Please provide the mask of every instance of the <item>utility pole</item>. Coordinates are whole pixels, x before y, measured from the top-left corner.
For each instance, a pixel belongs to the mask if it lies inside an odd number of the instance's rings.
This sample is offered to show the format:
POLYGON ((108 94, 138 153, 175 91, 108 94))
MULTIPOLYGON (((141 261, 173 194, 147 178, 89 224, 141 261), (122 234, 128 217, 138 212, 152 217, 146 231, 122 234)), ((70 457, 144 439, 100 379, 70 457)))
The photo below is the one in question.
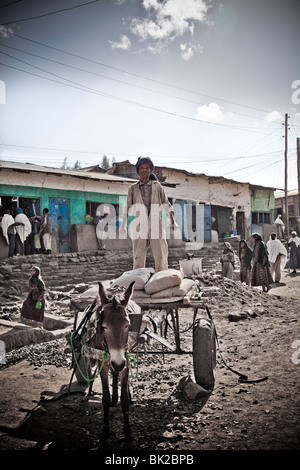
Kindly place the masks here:
POLYGON ((300 140, 298 136, 297 141, 297 168, 298 186, 298 219, 300 216, 300 142, 299 144, 300 140))
POLYGON ((285 217, 287 237, 289 238, 289 222, 288 203, 288 163, 287 159, 288 143, 287 133, 288 131, 288 115, 286 112, 285 117, 285 149, 284 153, 285 167, 285 217))

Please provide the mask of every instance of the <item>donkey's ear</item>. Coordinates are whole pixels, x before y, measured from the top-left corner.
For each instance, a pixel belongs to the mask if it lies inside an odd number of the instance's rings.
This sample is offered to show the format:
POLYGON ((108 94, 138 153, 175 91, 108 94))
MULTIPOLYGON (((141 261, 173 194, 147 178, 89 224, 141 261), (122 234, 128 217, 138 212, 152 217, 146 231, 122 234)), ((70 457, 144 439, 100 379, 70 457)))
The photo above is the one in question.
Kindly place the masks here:
POLYGON ((98 282, 99 288, 99 295, 101 303, 101 306, 105 305, 108 301, 108 297, 107 296, 104 288, 101 282, 98 282))
POLYGON ((126 306, 128 303, 133 293, 133 292, 135 281, 133 281, 128 287, 125 292, 124 295, 124 301, 123 299, 122 304, 126 306))

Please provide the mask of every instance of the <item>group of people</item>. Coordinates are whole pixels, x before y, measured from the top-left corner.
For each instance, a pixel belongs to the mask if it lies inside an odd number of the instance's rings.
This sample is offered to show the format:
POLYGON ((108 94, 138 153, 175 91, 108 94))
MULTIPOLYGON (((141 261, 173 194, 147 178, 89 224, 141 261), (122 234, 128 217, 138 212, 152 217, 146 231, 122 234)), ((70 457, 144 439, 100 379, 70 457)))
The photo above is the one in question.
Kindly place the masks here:
MULTIPOLYGON (((239 245, 238 255, 240 263, 240 281, 246 285, 257 286, 262 286, 263 291, 268 292, 271 284, 280 282, 281 278, 281 270, 285 267, 287 259, 287 250, 282 242, 277 238, 277 234, 273 231, 267 243, 263 241, 261 235, 257 233, 253 233, 251 237, 253 244, 252 249, 244 239, 240 240, 239 245)), ((223 251, 220 260, 222 267, 222 276, 233 279, 235 254, 229 242, 225 242, 223 251)), ((293 273, 296 273, 296 269, 300 269, 300 239, 294 230, 288 243, 290 254, 289 266, 293 273)))
MULTIPOLYGON (((132 184, 128 191, 126 213, 120 230, 128 230, 132 242, 133 260, 133 269, 145 267, 147 250, 150 245, 154 260, 156 272, 168 269, 168 247, 164 221, 161 209, 157 218, 152 217, 153 212, 162 207, 169 218, 171 230, 175 230, 177 226, 175 221, 174 210, 168 199, 162 186, 153 172, 155 166, 149 157, 140 157, 136 163, 136 170, 140 180, 132 184), (140 218, 141 207, 145 215, 145 219, 140 218), (145 221, 145 227, 141 227, 145 221), (139 211, 135 210, 138 205, 139 211), (159 233, 157 237, 157 228, 159 233), (143 236, 139 233, 143 232, 143 236)), ((253 248, 249 247, 245 239, 239 242, 240 280, 248 285, 261 286, 264 291, 268 292, 271 283, 280 281, 282 267, 286 264, 287 250, 274 232, 266 245, 258 233, 252 234, 253 248)), ((21 315, 24 318, 37 321, 42 324, 44 316, 45 302, 45 285, 41 278, 39 268, 34 266, 29 283, 29 294, 23 305, 21 315)), ((38 236, 42 235, 46 253, 51 253, 51 220, 48 209, 43 209, 43 218, 36 216, 33 222, 40 222, 38 236)), ((235 254, 229 242, 225 242, 223 252, 221 257, 222 273, 224 277, 233 278, 235 254)), ((289 242, 290 252, 290 268, 294 270, 300 269, 300 238, 293 232, 289 242)), ((10 223, 7 223, 7 228, 11 226, 14 231, 20 223, 25 226, 25 222, 16 222, 11 216, 10 223)), ((87 217, 86 223, 92 222, 91 217, 87 217)))
POLYGON ((44 208, 42 216, 36 216, 28 218, 21 208, 17 208, 15 212, 15 219, 12 215, 10 209, 5 209, 1 222, 2 234, 8 246, 8 256, 11 257, 20 255, 19 242, 22 247, 22 254, 26 255, 38 253, 42 253, 42 243, 43 245, 45 254, 51 254, 51 240, 52 228, 51 219, 48 208, 44 208))

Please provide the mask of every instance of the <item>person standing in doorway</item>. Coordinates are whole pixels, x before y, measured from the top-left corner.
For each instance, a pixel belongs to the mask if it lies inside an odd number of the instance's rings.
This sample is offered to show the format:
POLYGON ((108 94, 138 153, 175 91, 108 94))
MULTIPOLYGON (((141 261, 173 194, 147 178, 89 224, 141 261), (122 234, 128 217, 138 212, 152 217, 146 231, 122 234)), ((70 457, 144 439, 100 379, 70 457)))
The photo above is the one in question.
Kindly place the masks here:
POLYGON ((16 226, 16 231, 23 247, 23 254, 27 255, 31 254, 31 249, 30 244, 28 238, 30 236, 32 228, 30 221, 27 216, 23 212, 22 208, 17 208, 16 211, 16 215, 15 220, 16 222, 20 222, 24 225, 20 225, 16 226))
MULTIPOLYGON (((170 225, 173 230, 175 225, 174 216, 174 210, 167 197, 164 189, 153 173, 154 166, 152 160, 147 157, 140 157, 136 164, 136 170, 139 176, 140 180, 132 185, 128 190, 127 203, 127 214, 129 226, 128 228, 129 234, 132 240, 133 256, 133 269, 141 268, 145 267, 147 250, 150 245, 154 260, 156 272, 168 269, 168 247, 166 237, 166 227, 163 212, 170 217, 170 225)), ((126 221, 126 216, 123 220, 126 221)))
POLYGON ((38 254, 42 253, 41 252, 41 248, 40 229, 40 222, 41 224, 40 217, 38 216, 33 216, 35 217, 31 217, 30 220, 32 227, 33 245, 32 249, 33 253, 38 254))
POLYGON ((42 236, 45 252, 45 254, 50 255, 52 251, 51 241, 52 229, 51 219, 48 208, 44 208, 43 211, 43 215, 41 219, 40 231, 40 235, 42 236))

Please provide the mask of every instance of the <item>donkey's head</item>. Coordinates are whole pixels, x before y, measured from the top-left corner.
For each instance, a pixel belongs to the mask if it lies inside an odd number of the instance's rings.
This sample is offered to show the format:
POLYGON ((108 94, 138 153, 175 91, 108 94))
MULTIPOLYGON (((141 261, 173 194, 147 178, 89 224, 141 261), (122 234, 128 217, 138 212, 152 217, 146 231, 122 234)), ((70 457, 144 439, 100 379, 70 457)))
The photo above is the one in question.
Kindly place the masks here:
POLYGON ((111 365, 113 369, 119 372, 123 369, 126 363, 126 353, 130 323, 129 317, 126 308, 133 291, 134 283, 133 281, 122 295, 117 294, 111 297, 108 297, 102 284, 99 281, 99 294, 101 305, 101 331, 103 340, 103 344, 110 356, 111 365))

